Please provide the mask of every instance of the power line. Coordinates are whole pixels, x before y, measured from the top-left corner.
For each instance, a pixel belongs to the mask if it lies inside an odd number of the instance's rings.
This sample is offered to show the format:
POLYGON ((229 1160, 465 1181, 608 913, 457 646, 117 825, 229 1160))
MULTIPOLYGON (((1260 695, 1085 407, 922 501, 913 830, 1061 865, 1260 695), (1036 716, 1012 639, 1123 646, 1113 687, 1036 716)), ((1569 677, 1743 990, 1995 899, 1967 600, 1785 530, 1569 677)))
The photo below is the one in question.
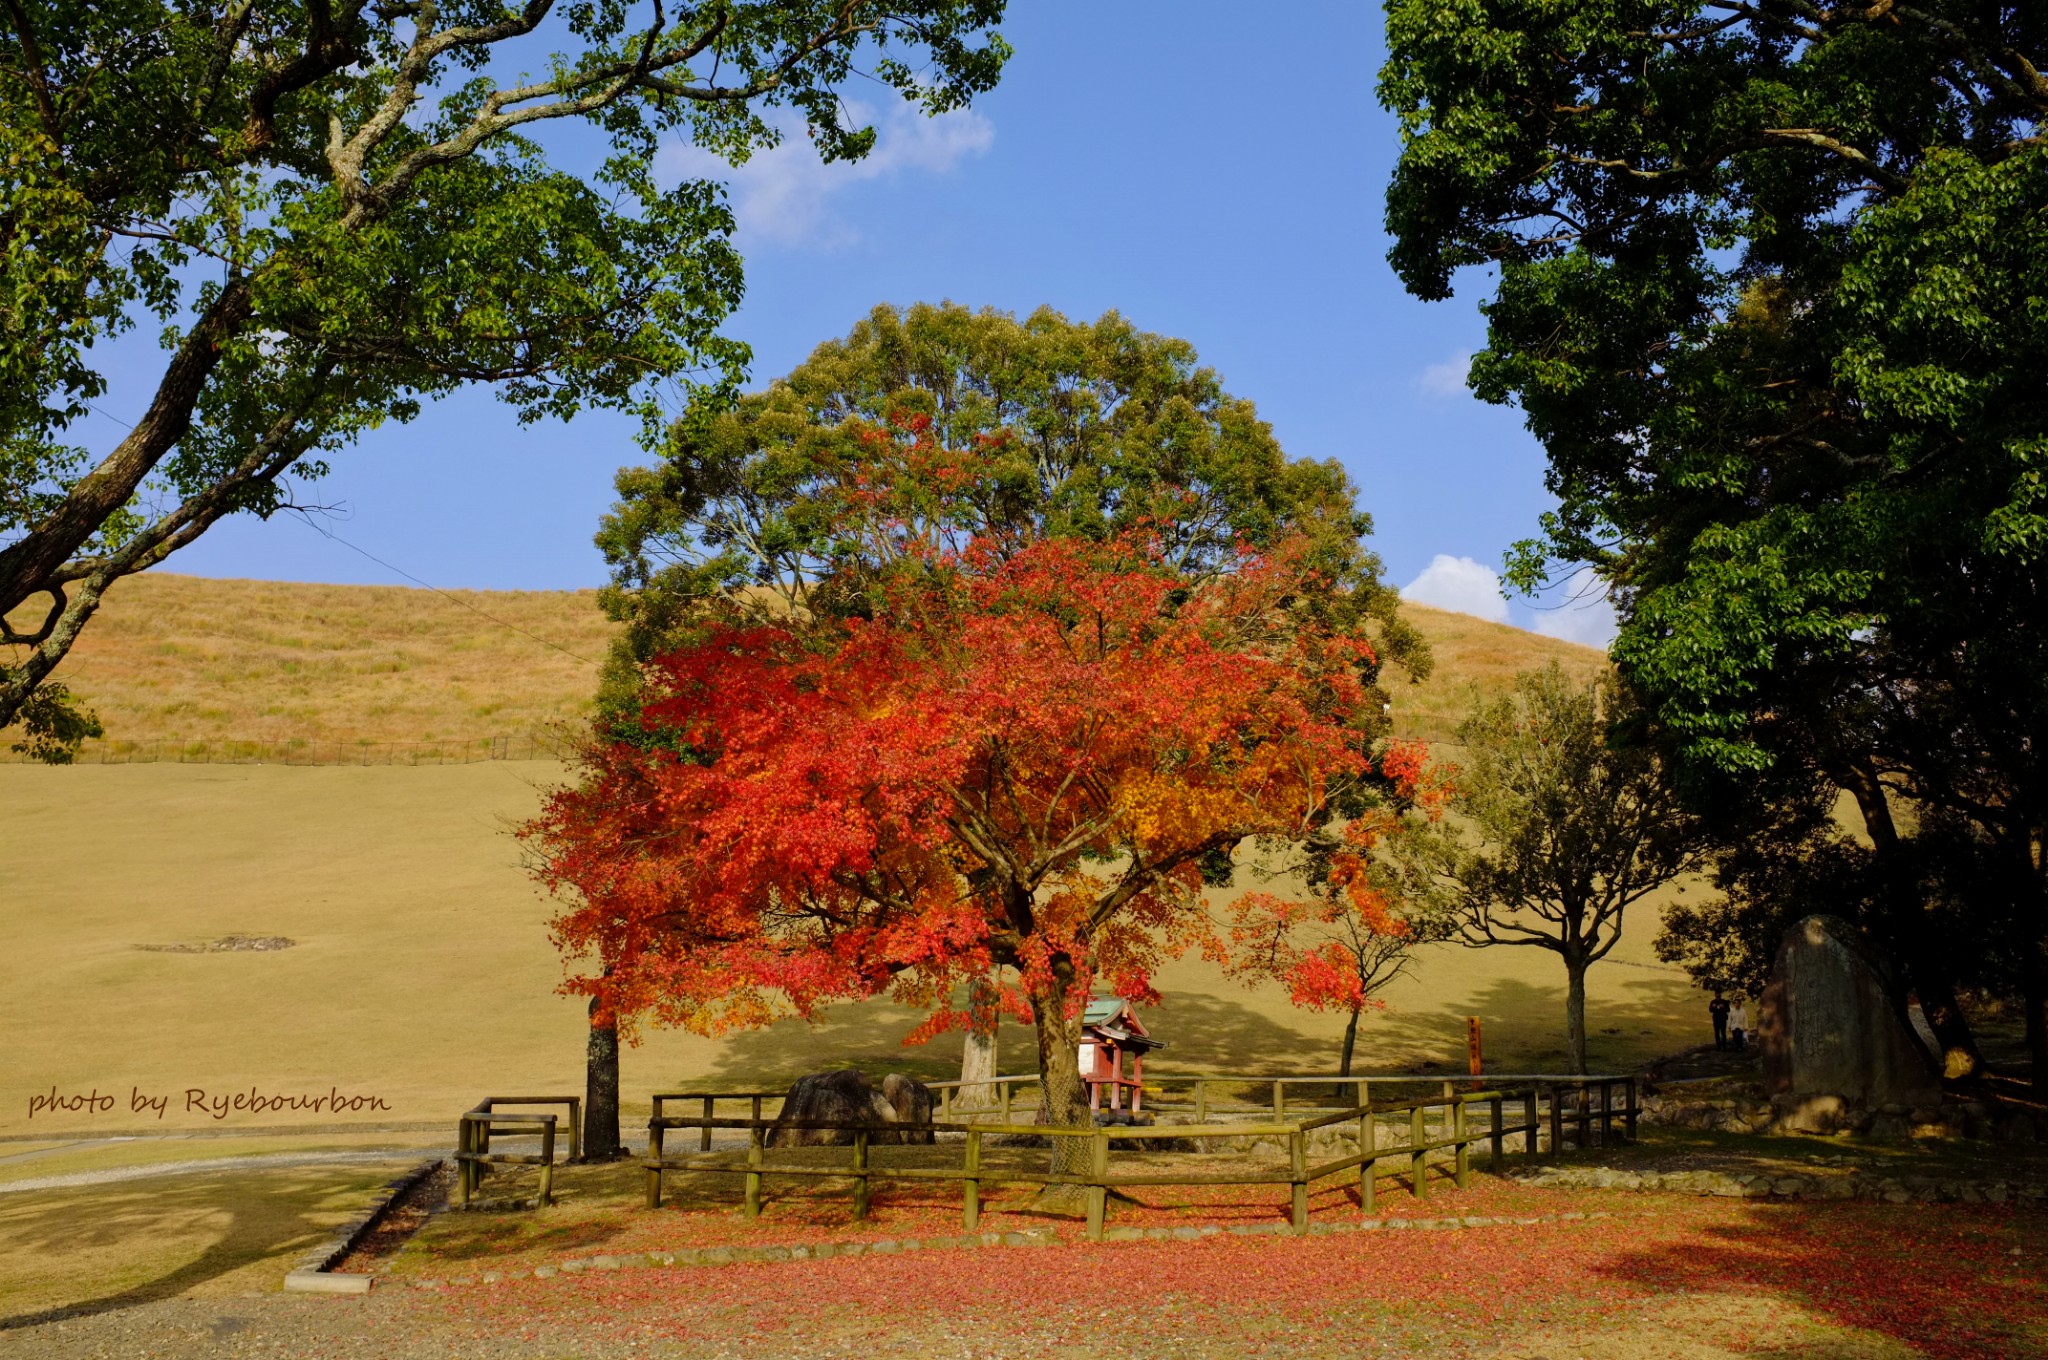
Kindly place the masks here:
POLYGON ((341 545, 396 574, 484 618, 587 665, 600 664, 554 642, 495 615, 398 567, 341 537, 325 526, 315 521, 309 512, 295 511, 301 521, 330 540, 341 545))
MULTIPOLYGON (((303 522, 332 541, 344 546, 392 572, 476 614, 587 665, 599 664, 556 643, 500 618, 374 555, 334 533, 323 525, 315 522, 308 511, 294 509, 303 522)), ((103 417, 132 430, 134 426, 88 400, 84 404, 103 417)))

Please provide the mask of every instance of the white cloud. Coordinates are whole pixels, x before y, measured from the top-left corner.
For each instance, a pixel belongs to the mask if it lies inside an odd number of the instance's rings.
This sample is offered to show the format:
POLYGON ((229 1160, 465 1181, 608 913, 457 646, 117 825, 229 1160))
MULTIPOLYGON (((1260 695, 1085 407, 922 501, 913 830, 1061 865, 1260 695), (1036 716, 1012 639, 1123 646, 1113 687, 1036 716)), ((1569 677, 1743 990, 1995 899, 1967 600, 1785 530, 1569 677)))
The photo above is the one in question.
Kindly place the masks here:
POLYGON ((1425 368, 1417 379, 1417 387, 1425 395, 1438 398, 1452 398, 1467 395, 1467 380, 1473 355, 1467 353, 1425 368))
POLYGON ((929 118, 899 99, 878 111, 855 101, 848 101, 845 114, 858 125, 873 124, 878 129, 875 148, 859 162, 823 163, 800 122, 784 121, 782 144, 757 154, 736 170, 700 147, 680 144, 663 147, 658 164, 664 176, 721 179, 729 184, 741 241, 749 238, 781 245, 830 250, 857 242, 859 232, 831 210, 830 198, 853 184, 894 178, 909 171, 944 175, 968 157, 985 154, 994 142, 994 127, 985 117, 967 108, 929 118))
POLYGON ((1437 554, 1428 567, 1401 591, 1402 598, 1444 609, 1475 615, 1493 622, 1507 623, 1509 606, 1502 595, 1500 578, 1495 572, 1471 558, 1437 554))
POLYGON ((1560 601, 1556 607, 1532 611, 1531 630, 1544 635, 1605 650, 1611 645, 1618 631, 1618 623, 1615 611, 1603 588, 1591 583, 1560 601))

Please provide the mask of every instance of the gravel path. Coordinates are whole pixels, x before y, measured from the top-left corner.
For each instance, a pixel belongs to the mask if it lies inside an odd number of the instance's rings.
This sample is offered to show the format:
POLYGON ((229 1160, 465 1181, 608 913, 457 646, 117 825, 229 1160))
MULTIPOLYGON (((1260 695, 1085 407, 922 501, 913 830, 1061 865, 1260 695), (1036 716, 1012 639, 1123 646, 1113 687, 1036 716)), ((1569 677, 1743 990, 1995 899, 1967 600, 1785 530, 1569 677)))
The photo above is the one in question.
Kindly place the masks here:
POLYGON ((417 1154, 405 1148, 384 1150, 284 1153, 171 1161, 139 1166, 62 1174, 0 1183, 0 1194, 107 1184, 170 1175, 242 1169, 262 1169, 296 1166, 386 1162, 414 1158, 417 1154))

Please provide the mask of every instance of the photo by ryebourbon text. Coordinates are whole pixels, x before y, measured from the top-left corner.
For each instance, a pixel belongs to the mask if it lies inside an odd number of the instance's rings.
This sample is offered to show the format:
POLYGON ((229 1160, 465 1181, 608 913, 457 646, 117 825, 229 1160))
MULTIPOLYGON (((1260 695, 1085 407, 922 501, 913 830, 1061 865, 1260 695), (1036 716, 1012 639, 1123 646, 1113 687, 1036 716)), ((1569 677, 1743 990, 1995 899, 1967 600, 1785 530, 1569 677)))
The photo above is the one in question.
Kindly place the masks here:
POLYGON ((177 1092, 154 1092, 131 1086, 127 1094, 99 1090, 60 1092, 56 1086, 28 1097, 28 1119, 61 1115, 122 1113, 161 1120, 174 1109, 182 1114, 200 1114, 221 1122, 233 1116, 289 1114, 334 1115, 389 1111, 391 1107, 379 1096, 346 1092, 330 1085, 327 1092, 268 1092, 256 1087, 231 1092, 189 1087, 177 1092))

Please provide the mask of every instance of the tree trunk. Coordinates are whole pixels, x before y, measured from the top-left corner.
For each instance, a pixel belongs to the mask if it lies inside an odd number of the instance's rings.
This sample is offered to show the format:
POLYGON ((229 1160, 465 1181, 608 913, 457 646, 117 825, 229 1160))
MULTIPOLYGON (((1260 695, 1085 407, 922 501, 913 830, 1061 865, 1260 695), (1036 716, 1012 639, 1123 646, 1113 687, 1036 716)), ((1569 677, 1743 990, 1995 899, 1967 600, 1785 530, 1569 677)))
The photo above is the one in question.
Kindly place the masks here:
POLYGON ((1567 1040, 1573 1072, 1582 1076, 1589 1071, 1585 1011, 1585 978, 1587 966, 1583 960, 1567 955, 1565 961, 1568 974, 1568 989, 1566 1003, 1567 1040))
POLYGON ((608 1161, 622 1156, 619 1117, 619 1039, 615 1015, 601 1009, 599 998, 592 998, 589 1007, 589 1033, 586 1058, 586 1089, 581 1153, 587 1161, 608 1161))
POLYGON ((1360 1019, 1360 1011, 1354 1008, 1350 1013, 1343 1041, 1340 1065, 1340 1076, 1350 1076, 1354 1057, 1356 1040, 1360 1019))
POLYGON ((1967 1018, 1946 971, 1931 962, 1932 955, 1923 955, 1910 966, 1908 973, 1929 1023, 1941 1047, 1942 1074, 1945 1079, 1962 1080, 1980 1075, 1983 1061, 1967 1018))
MULTIPOLYGON (((1041 1122, 1048 1127, 1086 1128, 1092 1125, 1086 1086, 1079 1073, 1078 1055, 1086 997, 1073 995, 1074 971, 1069 959, 1054 960, 1051 985, 1045 995, 1032 999, 1043 1097, 1040 1109, 1041 1122)), ((1051 1138, 1050 1169, 1054 1174, 1084 1174, 1090 1169, 1089 1141, 1077 1138, 1051 1138)), ((1048 1184, 1034 1202, 1033 1208, 1046 1212, 1080 1215, 1086 1212, 1086 1197, 1080 1186, 1048 1184)))
MULTIPOLYGON (((1957 1081, 1979 1075, 1984 1063, 1955 991, 1953 971, 1946 964, 1941 941, 1929 937, 1924 906, 1911 879, 1895 874, 1902 887, 1885 894, 1879 904, 1886 947, 1905 974, 1910 989, 1918 995, 1929 1024, 1941 1046, 1942 1077, 1957 1081)), ((1899 854, 1901 841, 1883 785, 1866 766, 1854 765, 1830 773, 1840 787, 1848 789, 1857 804, 1874 848, 1881 857, 1899 854)))
POLYGON ((958 1100, 967 1108, 983 1109, 1000 1106, 1000 1097, 993 1083, 998 1067, 997 1035, 992 1025, 985 1033, 978 1025, 968 1030, 964 1041, 958 1100))

